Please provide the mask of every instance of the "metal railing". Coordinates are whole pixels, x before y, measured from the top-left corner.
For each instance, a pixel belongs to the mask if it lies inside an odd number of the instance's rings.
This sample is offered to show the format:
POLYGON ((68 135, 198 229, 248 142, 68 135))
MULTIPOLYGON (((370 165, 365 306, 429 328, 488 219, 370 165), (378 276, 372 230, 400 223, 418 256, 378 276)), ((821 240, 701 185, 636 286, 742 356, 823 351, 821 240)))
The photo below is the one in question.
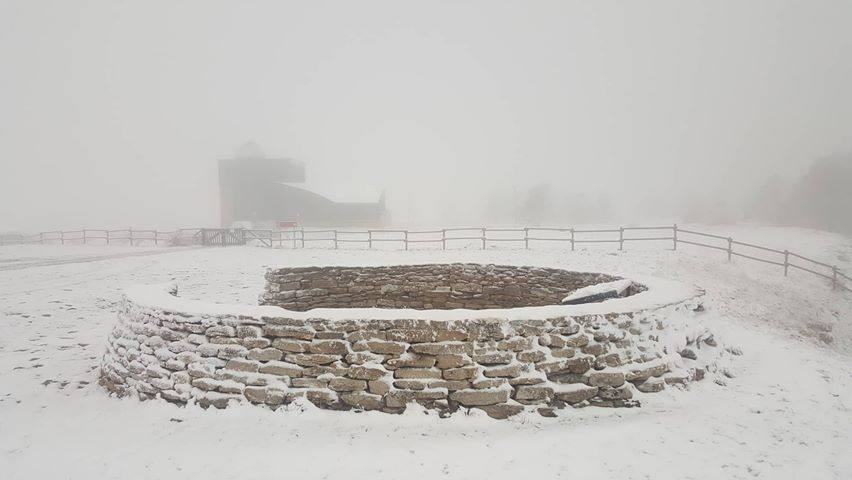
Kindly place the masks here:
POLYGON ((681 228, 677 224, 666 226, 635 226, 591 229, 546 227, 491 228, 485 227, 460 227, 424 230, 392 229, 374 229, 356 230, 295 228, 286 230, 193 228, 164 231, 127 228, 122 230, 88 229, 72 231, 50 231, 29 235, 17 234, 0 236, 0 245, 41 244, 123 244, 132 246, 145 245, 257 245, 272 248, 290 248, 295 249, 315 247, 336 249, 358 246, 372 250, 381 245, 397 245, 406 251, 415 246, 434 246, 443 250, 460 247, 484 249, 498 245, 517 245, 529 250, 537 244, 563 244, 573 250, 584 244, 618 244, 618 250, 624 250, 626 243, 647 241, 670 242, 672 250, 677 250, 680 244, 712 249, 724 252, 730 262, 736 257, 782 267, 785 277, 792 270, 803 271, 830 281, 833 287, 852 291, 852 278, 837 267, 787 250, 781 250, 735 240, 731 237, 681 228))

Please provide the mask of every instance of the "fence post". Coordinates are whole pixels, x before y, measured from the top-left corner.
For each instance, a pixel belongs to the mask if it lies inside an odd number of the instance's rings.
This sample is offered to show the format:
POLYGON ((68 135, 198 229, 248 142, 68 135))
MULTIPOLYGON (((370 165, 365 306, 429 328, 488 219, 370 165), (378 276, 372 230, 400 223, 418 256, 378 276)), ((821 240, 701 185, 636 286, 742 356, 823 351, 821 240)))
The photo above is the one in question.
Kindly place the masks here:
POLYGON ((301 228, 300 231, 301 244, 301 248, 304 249, 305 247, 305 235, 304 228, 301 228))
POLYGON ((483 228, 481 228, 481 232, 482 238, 481 236, 482 246, 482 250, 485 250, 486 246, 486 230, 483 226, 483 228))
POLYGON ((40 232, 39 235, 39 240, 40 244, 44 244, 44 232, 40 232))
POLYGON ((155 246, 158 246, 158 233, 156 229, 152 231, 154 232, 153 233, 154 241, 155 246))
POLYGON ((623 249, 624 235, 624 229, 623 227, 619 227, 619 251, 622 251, 623 249))
POLYGON ((106 242, 107 245, 110 245, 110 232, 109 230, 105 230, 106 242))
POLYGON ((133 246, 133 234, 132 227, 129 227, 128 230, 128 234, 130 246, 133 246))
POLYGON ((368 249, 372 249, 372 230, 368 230, 368 249))
POLYGON ((529 229, 530 228, 526 227, 524 229, 524 235, 525 249, 529 250, 529 229))
POLYGON ((83 244, 86 245, 87 243, 87 233, 86 229, 84 229, 82 230, 82 234, 83 244))
POLYGON ((785 278, 788 274, 789 262, 789 251, 785 250, 784 253, 784 274, 785 278))
POLYGON ((732 259, 732 243, 733 241, 731 237, 729 237, 727 238, 728 244, 727 253, 728 257, 728 261, 731 261, 732 259))
POLYGON ((678 232, 678 228, 677 224, 673 224, 673 250, 677 250, 678 232))
POLYGON ((333 231, 334 235, 333 239, 334 241, 334 249, 338 249, 338 232, 336 229, 333 231))
POLYGON ((408 230, 404 230, 404 245, 406 252, 409 248, 408 235, 408 230))
POLYGON ((60 231, 60 244, 63 245, 64 245, 64 231, 60 231))
POLYGON ((446 229, 442 229, 442 250, 446 250, 446 229))
POLYGON ((574 251, 575 249, 575 232, 573 226, 570 230, 571 238, 570 237, 571 247, 571 251, 574 251))

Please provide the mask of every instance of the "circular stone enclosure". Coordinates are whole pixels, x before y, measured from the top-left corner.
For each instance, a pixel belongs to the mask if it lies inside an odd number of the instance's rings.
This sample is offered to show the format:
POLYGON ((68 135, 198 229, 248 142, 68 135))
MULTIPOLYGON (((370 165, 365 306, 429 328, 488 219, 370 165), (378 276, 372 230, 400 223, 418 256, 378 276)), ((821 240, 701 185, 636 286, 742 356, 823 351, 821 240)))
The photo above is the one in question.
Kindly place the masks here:
POLYGON ((559 305, 562 296, 584 286, 616 280, 614 276, 532 267, 453 264, 379 267, 317 267, 268 270, 269 284, 260 301, 282 305, 227 305, 178 298, 175 285, 138 286, 128 289, 101 363, 100 383, 114 394, 223 408, 235 403, 250 403, 275 409, 291 403, 308 402, 320 408, 400 413, 413 403, 445 415, 463 409, 478 409, 497 419, 531 410, 552 417, 558 408, 587 406, 626 407, 638 405, 637 396, 702 378, 726 350, 702 324, 704 292, 694 287, 659 279, 643 278, 632 297, 579 305, 559 305), (360 308, 392 305, 399 308, 360 308))
MULTIPOLYGON (((576 272, 559 269, 538 267, 456 263, 367 267, 310 267, 269 269, 266 275, 267 286, 260 298, 261 305, 273 305, 295 311, 304 311, 316 308, 403 308, 423 310, 438 309, 498 309, 558 305, 565 296, 583 287, 614 281, 621 278, 599 273, 576 272)), ((625 292, 627 296, 643 291, 644 287, 637 284, 625 292)))

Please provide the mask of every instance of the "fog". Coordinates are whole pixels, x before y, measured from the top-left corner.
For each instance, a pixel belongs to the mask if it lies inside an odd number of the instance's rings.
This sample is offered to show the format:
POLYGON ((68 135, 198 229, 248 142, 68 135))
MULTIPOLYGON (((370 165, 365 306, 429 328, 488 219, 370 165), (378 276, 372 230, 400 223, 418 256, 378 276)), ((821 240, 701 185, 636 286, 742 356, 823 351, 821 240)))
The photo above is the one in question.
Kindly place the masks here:
POLYGON ((310 183, 346 197, 351 191, 385 191, 393 224, 632 222, 654 219, 717 222, 753 220, 851 231, 848 184, 852 147, 852 1, 686 1, 423 2, 3 1, 0 11, 0 231, 34 231, 57 228, 217 226, 219 219, 217 162, 251 140, 270 156, 303 160, 310 183))

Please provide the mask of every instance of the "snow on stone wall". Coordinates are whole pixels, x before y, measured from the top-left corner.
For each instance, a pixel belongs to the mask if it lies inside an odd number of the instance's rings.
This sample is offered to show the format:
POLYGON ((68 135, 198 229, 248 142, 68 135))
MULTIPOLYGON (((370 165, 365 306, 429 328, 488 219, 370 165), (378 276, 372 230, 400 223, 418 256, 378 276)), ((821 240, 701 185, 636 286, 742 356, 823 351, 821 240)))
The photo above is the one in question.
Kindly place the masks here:
POLYGON ((260 298, 261 304, 278 306, 291 310, 301 311, 317 308, 371 307, 429 309, 447 309, 464 308, 468 309, 509 308, 559 304, 562 298, 575 290, 592 285, 617 280, 617 277, 598 273, 573 272, 560 269, 522 266, 467 264, 458 263, 367 267, 309 267, 270 269, 266 274, 267 288, 260 298))
MULTIPOLYGON (((344 410, 355 409, 399 413, 414 402, 447 415, 460 409, 479 408, 494 418, 504 418, 527 409, 551 416, 558 407, 594 405, 616 407, 637 405, 635 392, 655 392, 702 377, 724 351, 700 321, 703 309, 701 291, 669 289, 669 294, 690 292, 677 301, 658 306, 648 297, 633 311, 618 313, 588 313, 603 306, 492 310, 417 311, 419 318, 412 318, 412 310, 356 309, 316 310, 304 313, 277 308, 211 304, 178 299, 176 288, 140 287, 127 292, 116 326, 109 337, 101 368, 101 384, 114 394, 223 408, 234 402, 278 407, 301 397, 321 408, 344 410), (552 315, 554 311, 576 312, 570 315, 552 315)), ((614 306, 632 299, 612 300, 614 306)))

